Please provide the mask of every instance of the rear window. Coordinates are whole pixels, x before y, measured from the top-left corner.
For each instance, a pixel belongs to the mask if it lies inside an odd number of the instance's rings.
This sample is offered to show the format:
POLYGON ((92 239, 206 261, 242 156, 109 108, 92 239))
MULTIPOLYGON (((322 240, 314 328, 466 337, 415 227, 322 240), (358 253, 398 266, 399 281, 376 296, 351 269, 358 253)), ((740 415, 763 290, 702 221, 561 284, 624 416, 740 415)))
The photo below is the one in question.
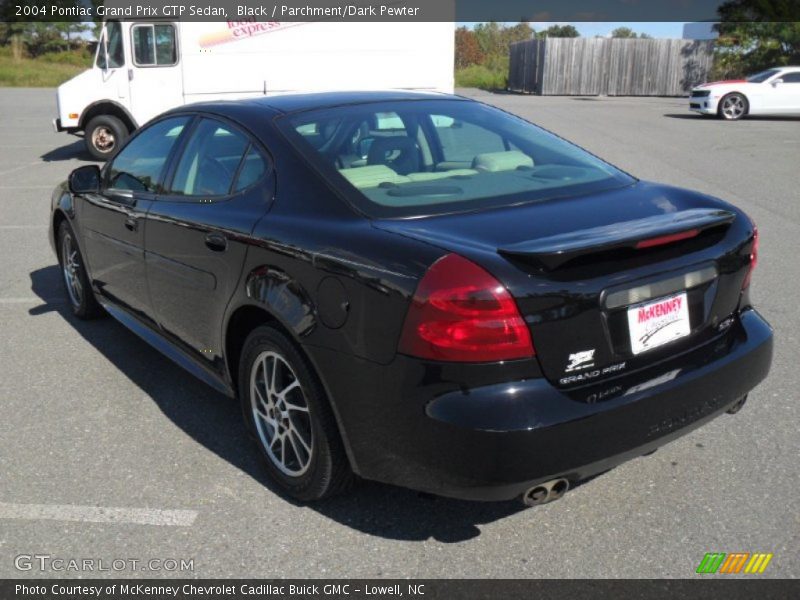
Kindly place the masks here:
POLYGON ((280 127, 311 164, 339 188, 363 214, 377 218, 409 217, 480 209, 589 193, 630 185, 634 179, 577 147, 538 127, 501 111, 478 103, 455 100, 421 100, 355 105, 289 115, 281 120, 280 127))

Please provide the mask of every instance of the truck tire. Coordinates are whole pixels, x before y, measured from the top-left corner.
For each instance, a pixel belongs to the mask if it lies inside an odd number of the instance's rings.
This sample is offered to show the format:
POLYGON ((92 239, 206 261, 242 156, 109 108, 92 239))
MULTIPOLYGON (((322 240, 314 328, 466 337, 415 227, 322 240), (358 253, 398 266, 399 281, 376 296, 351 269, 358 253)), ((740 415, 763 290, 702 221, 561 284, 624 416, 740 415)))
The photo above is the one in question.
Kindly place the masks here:
POLYGON ((85 140, 86 148, 93 158, 102 161, 108 160, 115 155, 117 150, 129 135, 128 129, 120 119, 111 115, 98 115, 90 120, 85 129, 85 140))

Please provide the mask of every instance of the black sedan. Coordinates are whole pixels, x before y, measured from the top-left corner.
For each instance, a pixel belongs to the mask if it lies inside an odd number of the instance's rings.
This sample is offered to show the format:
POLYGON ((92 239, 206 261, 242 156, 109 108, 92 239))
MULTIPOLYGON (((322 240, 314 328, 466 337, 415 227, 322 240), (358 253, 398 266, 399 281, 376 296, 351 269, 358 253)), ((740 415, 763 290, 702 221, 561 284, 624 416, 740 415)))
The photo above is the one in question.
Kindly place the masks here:
POLYGON ((739 411, 749 391, 767 376, 772 356, 772 329, 750 304, 749 287, 757 256, 757 229, 738 207, 698 193, 640 181, 552 134, 502 111, 462 98, 432 94, 375 92, 314 94, 191 105, 168 112, 141 129, 107 165, 78 167, 52 196, 51 237, 74 313, 84 319, 107 313, 211 386, 241 401, 244 418, 273 478, 294 498, 313 501, 345 489, 358 476, 449 496, 486 500, 520 497, 530 505, 559 498, 574 483, 650 451, 724 413, 739 411))

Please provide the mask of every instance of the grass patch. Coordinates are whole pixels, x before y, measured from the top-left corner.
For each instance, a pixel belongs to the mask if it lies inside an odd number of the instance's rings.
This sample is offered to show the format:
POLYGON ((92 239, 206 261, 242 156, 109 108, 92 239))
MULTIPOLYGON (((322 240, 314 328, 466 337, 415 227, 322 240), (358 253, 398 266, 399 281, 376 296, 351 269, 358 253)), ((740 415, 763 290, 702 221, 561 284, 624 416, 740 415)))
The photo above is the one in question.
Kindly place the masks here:
POLYGON ((507 69, 495 69, 482 65, 470 65, 470 66, 457 70, 455 74, 455 82, 457 87, 469 87, 478 88, 486 90, 505 90, 507 87, 507 69))
POLYGON ((87 51, 71 51, 45 54, 35 59, 25 58, 14 58, 9 47, 2 47, 0 51, 0 87, 56 87, 81 72, 89 68, 92 63, 92 56, 87 51))

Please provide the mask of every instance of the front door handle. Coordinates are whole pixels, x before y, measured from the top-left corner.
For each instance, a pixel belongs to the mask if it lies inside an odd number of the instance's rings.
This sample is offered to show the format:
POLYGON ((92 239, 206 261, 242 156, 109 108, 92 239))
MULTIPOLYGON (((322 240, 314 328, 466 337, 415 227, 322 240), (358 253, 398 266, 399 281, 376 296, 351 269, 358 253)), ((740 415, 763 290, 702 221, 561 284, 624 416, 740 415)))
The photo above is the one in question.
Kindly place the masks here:
POLYGON ((138 220, 134 217, 127 217, 124 223, 125 227, 130 231, 135 232, 138 228, 138 220))
POLYGON ((225 251, 227 247, 227 239, 222 234, 216 233, 208 233, 205 238, 205 244, 209 249, 213 251, 220 252, 225 251))

